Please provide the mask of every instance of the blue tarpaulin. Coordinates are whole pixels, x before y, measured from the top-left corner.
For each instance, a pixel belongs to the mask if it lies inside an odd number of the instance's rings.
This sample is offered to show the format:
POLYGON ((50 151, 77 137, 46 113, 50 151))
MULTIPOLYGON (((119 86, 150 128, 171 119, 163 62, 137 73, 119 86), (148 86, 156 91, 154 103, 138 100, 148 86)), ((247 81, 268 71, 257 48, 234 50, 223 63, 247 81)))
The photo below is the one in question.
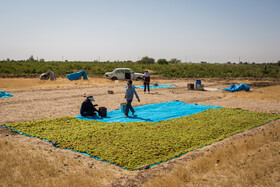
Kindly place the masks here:
MULTIPOLYGON (((157 85, 159 86, 150 85, 150 87, 149 85, 150 89, 157 88, 165 88, 174 87, 176 86, 170 85, 157 85)), ((138 86, 135 88, 140 89, 144 89, 144 86, 138 86)))
POLYGON ((9 93, 6 93, 6 91, 0 91, 0 98, 14 97, 13 96, 13 95, 9 93))
MULTIPOLYGON (((150 89, 157 88, 163 88, 174 87, 176 86, 170 85, 157 85, 159 86, 150 85, 150 87, 149 85, 150 89)), ((133 88, 140 89, 144 89, 144 86, 136 86, 132 85, 133 88)), ((127 88, 127 87, 128 86, 124 87, 127 88)))
POLYGON ((94 120, 104 122, 120 122, 124 123, 133 122, 156 122, 164 120, 167 120, 184 116, 190 115, 204 111, 207 109, 218 109, 222 107, 203 105, 190 104, 179 101, 173 101, 169 102, 166 102, 154 104, 145 105, 134 107, 135 111, 135 115, 127 118, 124 118, 124 113, 121 112, 121 109, 117 110, 109 111, 107 113, 107 117, 103 118, 96 116, 92 119, 87 118, 80 115, 75 116, 75 118, 89 121, 94 120))
POLYGON ((250 91, 250 86, 243 84, 238 84, 236 87, 235 84, 232 84, 229 89, 227 88, 223 88, 222 90, 231 92, 242 91, 240 90, 250 91))
POLYGON ((75 80, 81 77, 82 75, 83 77, 84 81, 85 80, 89 79, 87 77, 87 75, 85 71, 81 71, 79 72, 78 72, 70 74, 69 74, 65 77, 68 78, 70 81, 75 80))

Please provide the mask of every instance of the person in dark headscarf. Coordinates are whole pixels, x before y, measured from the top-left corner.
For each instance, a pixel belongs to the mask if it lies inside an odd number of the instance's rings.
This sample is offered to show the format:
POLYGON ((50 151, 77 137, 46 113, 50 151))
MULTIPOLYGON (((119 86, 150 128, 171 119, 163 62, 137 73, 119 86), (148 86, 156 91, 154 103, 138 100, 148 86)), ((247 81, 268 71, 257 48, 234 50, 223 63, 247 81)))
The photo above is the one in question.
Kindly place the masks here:
POLYGON ((88 96, 86 100, 82 103, 80 110, 80 114, 85 117, 87 117, 96 115, 97 110, 98 112, 98 110, 94 107, 98 105, 93 105, 92 102, 95 101, 93 97, 92 96, 88 96))

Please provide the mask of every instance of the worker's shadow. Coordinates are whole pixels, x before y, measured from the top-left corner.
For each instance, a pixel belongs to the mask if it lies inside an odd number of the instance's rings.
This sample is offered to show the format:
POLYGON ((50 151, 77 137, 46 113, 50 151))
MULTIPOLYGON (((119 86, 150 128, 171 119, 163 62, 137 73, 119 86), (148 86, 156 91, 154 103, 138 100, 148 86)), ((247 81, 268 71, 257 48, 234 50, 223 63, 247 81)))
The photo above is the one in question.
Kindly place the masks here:
POLYGON ((156 92, 152 93, 149 94, 151 95, 163 95, 163 94, 156 92))
POLYGON ((137 119, 138 119, 148 122, 153 122, 151 119, 138 117, 137 115, 132 115, 134 116, 128 116, 128 118, 137 119))
MULTIPOLYGON (((137 115, 132 115, 134 116, 129 116, 126 118, 137 119, 138 119, 142 121, 149 122, 153 122, 151 119, 138 117, 137 115)), ((90 119, 108 119, 113 118, 109 116, 105 117, 93 116, 95 117, 87 118, 90 119)))

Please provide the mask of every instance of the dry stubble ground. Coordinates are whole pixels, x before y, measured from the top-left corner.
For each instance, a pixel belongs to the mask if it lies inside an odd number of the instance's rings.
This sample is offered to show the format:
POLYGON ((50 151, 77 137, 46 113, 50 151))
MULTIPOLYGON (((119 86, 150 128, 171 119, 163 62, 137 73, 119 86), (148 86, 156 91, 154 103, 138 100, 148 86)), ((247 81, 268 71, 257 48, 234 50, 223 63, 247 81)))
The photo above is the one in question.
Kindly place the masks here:
MULTIPOLYGON (((11 132, 4 128, 0 128, 0 173, 0 184, 5 186, 10 184, 35 185, 41 184, 45 186, 64 185, 75 185, 84 184, 94 186, 99 186, 141 185, 145 183, 150 186, 167 185, 221 185, 225 184, 229 185, 238 182, 242 185, 252 185, 279 184, 280 178, 279 154, 280 148, 279 141, 279 121, 260 127, 266 129, 265 134, 260 130, 246 132, 249 136, 235 136, 202 149, 194 151, 179 158, 153 167, 146 171, 129 172, 118 167, 86 157, 74 152, 54 148, 48 143, 37 139, 19 135, 11 132), (246 143, 252 136, 256 137, 256 143, 246 143), (257 181, 255 177, 249 177, 252 175, 263 179, 270 178, 270 180, 257 181), (250 176, 237 175, 249 171, 250 176), (233 144, 240 149, 235 150, 230 147, 233 144), (266 162, 260 156, 264 156, 270 160, 266 162), (242 160, 247 160, 241 168, 242 160), (255 172, 261 170, 266 172, 262 173, 255 172), (263 147, 260 153, 258 150, 263 147), (218 175, 210 174, 214 172, 218 175), (227 159, 232 157, 236 159, 227 159), (262 139, 267 141, 260 141, 262 139)), ((85 99, 84 95, 93 95, 98 105, 106 107, 110 110, 118 109, 123 101, 125 81, 115 82, 100 78, 91 78, 87 81, 82 80, 72 81, 60 78, 55 81, 41 81, 37 79, 0 79, 0 90, 6 90, 15 97, 0 99, 0 125, 11 122, 19 122, 65 116, 74 116, 78 114, 81 102, 85 99), (113 90, 115 94, 108 94, 107 90, 113 90)), ((189 103, 194 103, 246 109, 254 111, 274 113, 280 113, 280 86, 265 87, 261 86, 277 85, 280 80, 254 80, 206 79, 202 80, 206 88, 218 88, 207 91, 195 91, 187 90, 187 84, 195 81, 191 79, 185 80, 154 80, 162 84, 173 84, 175 88, 151 90, 151 94, 144 94, 142 90, 137 90, 141 99, 141 103, 133 102, 134 106, 175 100, 179 100, 189 103), (232 83, 243 83, 252 85, 252 92, 226 93, 222 92, 221 88, 228 87, 232 83)), ((141 85, 141 82, 135 82, 135 85, 141 85)))

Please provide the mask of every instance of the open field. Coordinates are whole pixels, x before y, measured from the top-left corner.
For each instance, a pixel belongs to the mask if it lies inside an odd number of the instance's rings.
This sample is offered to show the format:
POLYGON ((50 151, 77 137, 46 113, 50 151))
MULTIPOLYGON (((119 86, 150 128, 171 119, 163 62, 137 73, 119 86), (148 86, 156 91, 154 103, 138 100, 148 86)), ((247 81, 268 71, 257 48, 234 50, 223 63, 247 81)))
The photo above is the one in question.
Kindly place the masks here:
MULTIPOLYGON (((0 141, 1 153, 0 172, 1 170, 0 181, 4 186, 11 184, 26 185, 67 185, 71 184, 75 186, 82 184, 96 186, 122 186, 135 185, 140 186, 144 184, 150 186, 199 185, 224 186, 238 183, 245 186, 252 185, 262 186, 266 185, 275 186, 279 185, 280 167, 279 153, 280 147, 279 138, 279 120, 273 122, 246 132, 231 137, 198 150, 189 153, 177 159, 153 167, 148 170, 130 172, 110 164, 98 161, 71 151, 54 148, 51 144, 37 139, 24 136, 11 132, 7 128, 0 127, 0 141)), ((36 79, 0 79, 0 90, 5 90, 15 97, 0 99, 0 125, 7 123, 24 122, 32 120, 49 119, 57 117, 74 116, 79 113, 80 104, 84 99, 84 94, 93 95, 98 105, 106 107, 110 110, 119 109, 123 99, 125 81, 114 82, 97 78, 91 78, 87 81, 80 80, 71 82, 62 78, 54 82, 48 81, 40 81, 36 79), (108 94, 107 90, 113 90, 115 94, 108 94)), ((187 83, 194 83, 193 79, 179 79, 177 80, 151 80, 157 81, 161 84, 171 84, 177 86, 174 88, 154 89, 151 94, 144 94, 141 90, 137 90, 141 99, 141 103, 133 102, 134 106, 175 100, 179 100, 184 102, 244 109, 258 112, 275 113, 280 114, 279 80, 271 79, 202 79, 202 83, 208 88, 216 88, 208 91, 197 91, 187 90, 187 83), (242 83, 251 85, 252 91, 248 93, 242 92, 230 94, 222 92, 221 88, 228 87, 233 83, 242 83)), ((135 82, 135 85, 140 85, 140 82, 135 82)))

